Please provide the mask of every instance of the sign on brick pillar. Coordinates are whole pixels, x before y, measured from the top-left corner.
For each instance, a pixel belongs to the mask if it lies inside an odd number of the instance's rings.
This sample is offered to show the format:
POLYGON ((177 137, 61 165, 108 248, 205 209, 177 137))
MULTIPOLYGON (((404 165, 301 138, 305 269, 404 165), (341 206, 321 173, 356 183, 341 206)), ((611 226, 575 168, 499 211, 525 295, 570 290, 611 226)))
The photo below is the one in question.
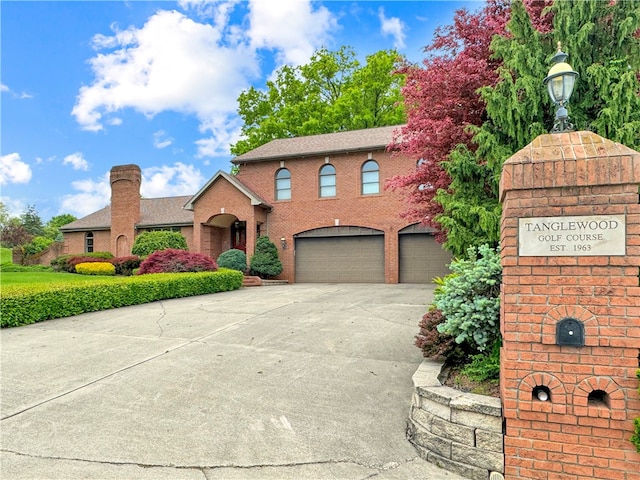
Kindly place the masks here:
POLYGON ((600 478, 640 479, 640 455, 629 440, 634 430, 633 418, 640 417, 640 403, 636 373, 640 359, 640 153, 589 132, 581 131, 541 135, 505 162, 500 188, 503 210, 501 233, 503 275, 501 332, 503 337, 501 361, 501 392, 505 429, 505 477, 509 479, 558 478, 578 480, 600 478))

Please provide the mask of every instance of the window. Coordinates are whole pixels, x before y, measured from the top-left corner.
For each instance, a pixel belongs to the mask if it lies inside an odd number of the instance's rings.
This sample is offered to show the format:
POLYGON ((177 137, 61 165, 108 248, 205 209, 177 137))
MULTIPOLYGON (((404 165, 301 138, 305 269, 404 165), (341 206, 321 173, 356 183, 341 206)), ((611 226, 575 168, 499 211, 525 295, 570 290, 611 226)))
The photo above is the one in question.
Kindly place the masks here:
POLYGON ((276 172, 275 183, 275 200, 287 200, 291 199, 291 176, 290 172, 286 168, 282 168, 276 172))
POLYGON ((325 164, 320 170, 319 183, 319 187, 320 197, 336 197, 336 172, 335 167, 329 164, 325 164))
POLYGON ((362 186, 362 195, 373 194, 379 194, 379 167, 376 161, 370 160, 363 164, 361 172, 362 186))
POLYGON ((92 232, 89 232, 85 234, 85 251, 86 253, 90 253, 94 251, 94 236, 92 232))

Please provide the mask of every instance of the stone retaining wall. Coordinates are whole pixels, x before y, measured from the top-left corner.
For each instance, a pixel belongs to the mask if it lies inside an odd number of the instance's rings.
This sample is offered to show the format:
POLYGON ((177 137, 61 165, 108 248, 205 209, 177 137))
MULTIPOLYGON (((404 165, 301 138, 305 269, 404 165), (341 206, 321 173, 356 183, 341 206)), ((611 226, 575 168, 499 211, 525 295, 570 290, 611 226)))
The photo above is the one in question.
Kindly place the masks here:
POLYGON ((407 433, 409 441, 415 446, 422 458, 443 468, 474 480, 487 480, 492 472, 496 472, 491 478, 501 478, 504 471, 504 455, 501 402, 498 398, 467 393, 442 385, 438 378, 443 363, 424 360, 413 377, 414 391, 407 433))

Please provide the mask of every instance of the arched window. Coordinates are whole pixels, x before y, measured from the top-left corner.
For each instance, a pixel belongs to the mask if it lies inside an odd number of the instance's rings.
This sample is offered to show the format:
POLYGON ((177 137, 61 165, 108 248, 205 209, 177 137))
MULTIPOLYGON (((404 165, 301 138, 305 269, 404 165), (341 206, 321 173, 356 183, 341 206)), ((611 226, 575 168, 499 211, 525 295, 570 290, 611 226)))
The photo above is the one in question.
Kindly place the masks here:
POLYGON ((283 168, 276 171, 275 182, 275 200, 291 200, 291 175, 288 169, 283 168))
POLYGON ((379 194, 379 167, 377 162, 373 160, 369 160, 363 164, 361 171, 362 195, 372 194, 379 194))
POLYGON ((326 164, 320 169, 319 178, 319 197, 336 197, 336 171, 334 166, 330 164, 326 164))
POLYGON ((85 251, 86 253, 90 253, 94 251, 94 236, 92 232, 87 232, 85 235, 85 251))

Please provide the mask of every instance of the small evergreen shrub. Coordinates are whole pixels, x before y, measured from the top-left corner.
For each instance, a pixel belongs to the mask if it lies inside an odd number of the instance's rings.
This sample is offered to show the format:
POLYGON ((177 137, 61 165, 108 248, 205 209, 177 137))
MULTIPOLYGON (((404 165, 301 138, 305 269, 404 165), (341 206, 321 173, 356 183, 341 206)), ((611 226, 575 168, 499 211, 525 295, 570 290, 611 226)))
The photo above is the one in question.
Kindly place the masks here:
POLYGON ((484 244, 477 249, 473 247, 469 248, 467 259, 456 259, 449 266, 453 274, 446 277, 440 290, 435 290, 433 305, 440 310, 445 318, 444 322, 437 326, 439 332, 453 336, 458 344, 466 342, 473 348, 480 352, 492 347, 500 337, 500 289, 502 274, 499 251, 484 244))
POLYGON ((461 373, 470 379, 477 382, 485 382, 487 381, 495 383, 499 382, 500 368, 500 349, 501 343, 499 340, 495 342, 490 351, 486 351, 472 356, 472 360, 462 369, 461 373))
POLYGON ((87 275, 115 275, 116 271, 115 267, 112 263, 106 262, 87 262, 85 263, 79 263, 75 265, 75 269, 78 274, 87 275))
POLYGON ((85 283, 77 284, 62 283, 53 285, 41 284, 29 284, 4 287, 0 299, 0 327, 4 328, 30 324, 41 321, 131 305, 136 305, 160 300, 235 290, 241 287, 243 279, 242 272, 224 269, 212 272, 149 275, 120 278, 116 280, 96 278, 85 283))
POLYGON ((123 257, 117 257, 110 260, 110 261, 114 266, 116 275, 128 276, 132 275, 134 270, 139 268, 141 261, 140 257, 136 256, 125 256, 123 257))
POLYGON ((240 271, 244 273, 247 269, 247 260, 246 255, 243 251, 236 249, 230 249, 220 254, 217 259, 217 263, 219 267, 223 268, 227 268, 240 271))
POLYGON ((270 241, 267 236, 260 236, 256 244, 255 253, 251 258, 250 263, 250 274, 259 276, 259 277, 267 279, 275 277, 281 273, 283 269, 282 263, 279 259, 277 249, 274 243, 270 241))
POLYGON ((184 250, 188 250, 186 239, 181 233, 168 231, 153 231, 142 233, 135 238, 131 251, 132 254, 143 257, 150 255, 154 252, 169 249, 184 250))
POLYGON ((183 250, 169 249, 154 252, 141 263, 138 272, 140 275, 154 273, 170 273, 191 272, 214 271, 218 268, 214 259, 204 254, 188 252, 183 250))
POLYGON ((98 263, 103 262, 107 259, 103 259, 94 257, 89 257, 77 256, 69 259, 66 263, 66 268, 69 273, 79 273, 76 269, 76 265, 83 263, 98 263))

